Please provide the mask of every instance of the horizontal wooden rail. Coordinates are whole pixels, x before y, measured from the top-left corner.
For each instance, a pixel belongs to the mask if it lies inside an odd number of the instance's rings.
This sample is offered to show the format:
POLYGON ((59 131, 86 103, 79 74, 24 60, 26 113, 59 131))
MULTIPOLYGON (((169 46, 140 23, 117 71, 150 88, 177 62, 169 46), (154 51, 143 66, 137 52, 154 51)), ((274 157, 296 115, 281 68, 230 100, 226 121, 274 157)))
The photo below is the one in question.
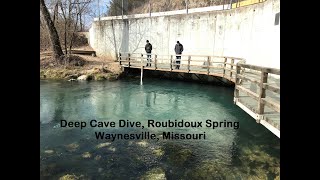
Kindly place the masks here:
POLYGON ((269 99, 262 98, 262 102, 269 107, 273 109, 278 112, 280 112, 280 104, 279 103, 269 99))
POLYGON ((263 86, 264 88, 273 92, 280 94, 280 88, 279 87, 271 86, 270 84, 264 83, 263 86))
POLYGON ((278 75, 280 75, 280 69, 271 68, 263 67, 254 65, 239 63, 241 64, 238 64, 240 67, 247 68, 263 72, 270 73, 278 75))
POLYGON ((259 95, 256 93, 255 93, 248 89, 244 87, 240 86, 236 86, 236 89, 240 90, 244 92, 248 95, 256 100, 260 99, 259 98, 259 95))
POLYGON ((280 80, 280 69, 259 66, 247 64, 241 62, 236 64, 236 77, 235 84, 234 101, 237 105, 243 109, 250 115, 255 118, 257 122, 263 125, 272 132, 280 138, 280 126, 279 122, 280 114, 280 86, 279 88, 280 80), (240 92, 244 92, 247 96, 246 97, 240 96, 240 92), (271 91, 274 94, 267 94, 267 90, 271 91), (255 92, 251 91, 251 85, 255 92), (265 107, 269 108, 266 112, 265 107), (256 86, 252 86, 253 83, 256 86), (247 88, 243 87, 247 85, 247 88))
POLYGON ((236 74, 235 68, 239 62, 244 62, 246 61, 242 58, 219 56, 195 55, 187 55, 189 54, 179 55, 182 58, 178 60, 181 62, 176 64, 177 60, 175 54, 171 55, 164 55, 141 53, 127 53, 121 52, 123 53, 119 53, 119 61, 121 65, 126 65, 129 67, 135 67, 143 65, 149 63, 153 66, 155 70, 163 69, 167 68, 171 71, 175 71, 176 67, 179 66, 179 70, 184 71, 187 73, 195 73, 211 75, 216 71, 223 70, 223 73, 218 75, 232 81, 235 81, 234 74, 236 74), (150 62, 149 61, 148 55, 151 55, 150 62), (214 62, 218 66, 213 66, 214 62), (158 67, 166 65, 166 67, 158 67))
POLYGON ((238 74, 238 78, 239 78, 243 80, 251 82, 258 85, 260 84, 260 81, 256 79, 245 77, 244 75, 238 74))

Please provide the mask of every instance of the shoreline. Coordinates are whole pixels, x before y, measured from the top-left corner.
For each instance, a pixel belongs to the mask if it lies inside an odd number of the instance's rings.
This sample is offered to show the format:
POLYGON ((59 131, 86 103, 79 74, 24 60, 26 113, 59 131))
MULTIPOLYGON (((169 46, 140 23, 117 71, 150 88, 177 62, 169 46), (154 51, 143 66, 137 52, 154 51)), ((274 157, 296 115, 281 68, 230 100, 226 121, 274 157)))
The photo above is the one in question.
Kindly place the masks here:
POLYGON ((119 63, 120 62, 105 59, 100 57, 95 57, 80 55, 73 55, 66 58, 67 64, 57 64, 57 62, 50 57, 46 57, 40 58, 40 79, 56 80, 77 81, 81 81, 85 80, 87 81, 92 80, 97 81, 106 80, 113 81, 119 79, 119 77, 123 72, 119 63))
POLYGON ((86 80, 87 81, 92 80, 99 81, 103 80, 107 80, 111 81, 118 80, 122 72, 120 73, 108 71, 102 71, 101 69, 97 68, 96 67, 88 70, 84 68, 69 68, 59 67, 56 67, 52 68, 40 68, 40 80, 57 80, 76 81, 86 80))

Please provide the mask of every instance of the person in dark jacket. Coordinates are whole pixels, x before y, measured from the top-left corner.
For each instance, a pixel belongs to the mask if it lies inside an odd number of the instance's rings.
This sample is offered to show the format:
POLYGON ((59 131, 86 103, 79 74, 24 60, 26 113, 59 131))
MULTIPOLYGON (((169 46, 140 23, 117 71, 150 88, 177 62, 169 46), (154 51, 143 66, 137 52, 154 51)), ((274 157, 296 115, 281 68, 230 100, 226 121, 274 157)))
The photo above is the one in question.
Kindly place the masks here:
POLYGON ((147 44, 145 46, 145 50, 147 54, 147 59, 148 63, 147 63, 146 67, 150 66, 151 68, 151 57, 152 47, 151 42, 150 44, 148 39, 146 42, 147 44))
POLYGON ((175 46, 176 60, 176 64, 178 64, 175 69, 179 69, 180 68, 181 56, 182 53, 184 49, 183 50, 183 46, 178 40, 177 43, 175 46))

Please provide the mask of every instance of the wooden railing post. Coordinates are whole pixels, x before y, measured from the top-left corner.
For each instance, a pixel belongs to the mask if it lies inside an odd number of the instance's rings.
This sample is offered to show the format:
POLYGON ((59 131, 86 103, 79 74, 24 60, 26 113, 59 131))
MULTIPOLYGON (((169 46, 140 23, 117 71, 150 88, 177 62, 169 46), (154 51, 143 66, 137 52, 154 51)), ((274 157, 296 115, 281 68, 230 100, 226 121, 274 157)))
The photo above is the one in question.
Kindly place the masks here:
POLYGON ((140 81, 140 85, 143 85, 143 67, 144 67, 141 62, 141 74, 140 81))
POLYGON ((208 76, 210 72, 210 67, 209 69, 210 63, 210 56, 208 56, 207 59, 207 72, 208 76))
POLYGON ((143 54, 141 54, 141 66, 143 66, 143 54))
POLYGON ((128 66, 130 69, 130 53, 128 53, 128 66))
POLYGON ((155 71, 157 68, 157 55, 155 55, 155 62, 154 60, 155 64, 155 71))
POLYGON ((188 70, 188 73, 190 73, 190 66, 191 56, 189 54, 188 59, 188 68, 187 66, 188 70))
POLYGON ((171 55, 170 62, 170 71, 172 71, 172 67, 173 55, 171 55))
POLYGON ((261 115, 264 113, 264 104, 262 100, 262 98, 265 98, 266 96, 266 90, 263 85, 265 83, 267 83, 268 73, 263 71, 261 71, 261 78, 259 87, 260 89, 259 96, 258 107, 257 112, 260 116, 261 115))
POLYGON ((239 97, 239 88, 238 90, 237 86, 240 86, 240 80, 238 76, 239 73, 240 75, 240 67, 238 64, 236 67, 236 79, 234 83, 235 85, 234 90, 233 101, 235 105, 237 101, 237 100, 239 97))
POLYGON ((230 70, 231 68, 230 73, 230 81, 232 78, 232 73, 234 61, 234 59, 231 59, 231 66, 230 70))
POLYGON ((241 70, 241 67, 238 65, 236 65, 236 72, 235 87, 234 98, 239 98, 239 89, 235 88, 240 85, 240 80, 238 74, 240 74, 241 70))
POLYGON ((225 77, 225 73, 226 67, 227 58, 225 56, 224 63, 223 76, 224 77, 225 77))

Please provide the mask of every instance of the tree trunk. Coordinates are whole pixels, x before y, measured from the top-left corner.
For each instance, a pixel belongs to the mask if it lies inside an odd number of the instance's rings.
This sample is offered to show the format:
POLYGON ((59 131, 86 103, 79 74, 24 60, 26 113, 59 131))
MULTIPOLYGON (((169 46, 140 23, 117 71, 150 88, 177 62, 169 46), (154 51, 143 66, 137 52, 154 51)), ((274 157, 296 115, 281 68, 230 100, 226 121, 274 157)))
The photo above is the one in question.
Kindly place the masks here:
POLYGON ((80 30, 82 33, 83 29, 82 17, 82 13, 80 13, 80 30))
POLYGON ((57 19, 58 21, 58 2, 57 2, 54 7, 53 18, 53 24, 55 24, 55 20, 57 19))
POLYGON ((66 56, 68 54, 67 45, 67 25, 68 21, 69 20, 65 19, 64 28, 64 45, 66 56))
POLYGON ((74 37, 77 27, 78 23, 78 18, 79 14, 77 14, 76 17, 76 22, 74 26, 74 31, 73 29, 70 41, 69 49, 70 55, 71 53, 71 49, 73 45, 74 37))
MULTIPOLYGON (((82 33, 82 8, 81 10, 80 5, 79 0, 78 0, 78 4, 77 9, 79 15, 80 25, 80 30, 82 33)), ((78 17, 77 16, 77 18, 78 18, 78 17)))
POLYGON ((64 18, 64 44, 65 52, 66 56, 68 54, 67 45, 67 25, 68 21, 66 17, 66 13, 64 9, 61 1, 59 1, 60 9, 61 7, 62 14, 64 18))
POLYGON ((53 51, 53 55, 55 59, 56 59, 60 58, 63 54, 63 52, 61 48, 59 37, 56 29, 51 19, 50 15, 46 6, 45 5, 44 0, 40 0, 40 9, 46 23, 46 25, 49 31, 49 35, 52 46, 53 51))

